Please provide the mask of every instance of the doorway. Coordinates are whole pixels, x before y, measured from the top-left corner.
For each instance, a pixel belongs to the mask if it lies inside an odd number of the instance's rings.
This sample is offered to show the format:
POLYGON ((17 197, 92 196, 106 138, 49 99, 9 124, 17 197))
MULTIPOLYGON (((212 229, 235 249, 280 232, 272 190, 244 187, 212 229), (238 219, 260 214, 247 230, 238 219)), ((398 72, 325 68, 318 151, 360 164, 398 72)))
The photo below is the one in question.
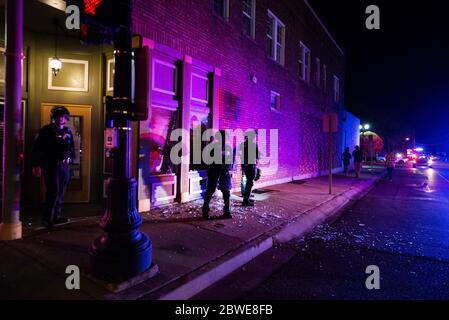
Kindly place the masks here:
MULTIPOLYGON (((70 173, 71 179, 63 203, 86 203, 90 201, 91 159, 90 160, 91 144, 91 112, 92 106, 84 105, 63 104, 47 103, 43 103, 41 109, 41 126, 45 125, 51 122, 51 109, 57 105, 66 107, 70 113, 70 120, 66 125, 71 131, 74 137, 75 149, 75 158, 73 162, 70 166, 70 173)), ((45 194, 45 189, 43 181, 41 183, 41 195, 45 194)))

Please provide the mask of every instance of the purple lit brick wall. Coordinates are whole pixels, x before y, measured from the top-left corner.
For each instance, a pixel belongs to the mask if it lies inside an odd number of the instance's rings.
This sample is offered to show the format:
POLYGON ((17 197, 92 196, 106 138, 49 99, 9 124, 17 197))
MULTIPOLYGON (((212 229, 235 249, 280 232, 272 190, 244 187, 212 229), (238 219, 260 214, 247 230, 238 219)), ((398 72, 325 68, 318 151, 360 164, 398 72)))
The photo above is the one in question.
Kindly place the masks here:
MULTIPOLYGON (((133 31, 162 44, 177 50, 222 70, 221 85, 219 92, 220 101, 219 122, 220 128, 232 128, 279 129, 279 171, 274 175, 264 176, 261 182, 277 181, 293 177, 315 175, 329 167, 323 154, 326 147, 321 121, 324 106, 330 111, 337 111, 338 107, 333 101, 333 74, 340 78, 340 92, 342 105, 344 100, 344 57, 329 37, 303 1, 278 1, 256 0, 256 36, 255 40, 249 38, 242 33, 242 9, 243 5, 241 0, 230 0, 230 19, 226 21, 212 13, 212 1, 204 0, 134 0, 133 19, 133 31), (266 47, 266 25, 268 8, 286 25, 286 35, 285 66, 280 65, 268 58, 266 47), (307 84, 299 79, 299 41, 304 42, 311 51, 311 83, 307 84), (327 93, 315 85, 315 57, 320 58, 322 64, 327 64, 327 93), (270 90, 281 93, 281 112, 275 112, 270 109, 270 90), (258 78, 257 84, 250 81, 251 74, 258 78)), ((334 144, 334 167, 340 166, 338 157, 341 146, 341 135, 335 135, 334 144)))

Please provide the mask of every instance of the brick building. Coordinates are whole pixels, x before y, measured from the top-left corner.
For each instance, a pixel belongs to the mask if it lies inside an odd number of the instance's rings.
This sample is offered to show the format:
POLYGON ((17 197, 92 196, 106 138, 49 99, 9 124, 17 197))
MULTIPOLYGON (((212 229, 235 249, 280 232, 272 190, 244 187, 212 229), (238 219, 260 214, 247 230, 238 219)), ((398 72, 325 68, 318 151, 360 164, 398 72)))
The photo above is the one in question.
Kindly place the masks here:
MULTIPOLYGON (((204 166, 191 164, 173 165, 168 156, 173 145, 168 138, 175 128, 196 129, 239 129, 278 130, 278 170, 271 170, 269 165, 262 168, 262 178, 256 186, 260 187, 323 174, 327 169, 327 137, 322 131, 322 117, 324 112, 335 112, 340 115, 339 134, 333 134, 333 168, 340 169, 339 154, 346 141, 353 141, 359 130, 351 119, 351 127, 344 120, 344 80, 345 58, 343 52, 306 0, 295 1, 283 0, 133 0, 133 32, 143 38, 142 44, 150 48, 151 107, 150 118, 146 121, 134 124, 133 151, 133 171, 139 182, 138 191, 139 211, 147 211, 152 207, 201 197, 205 184, 204 166)), ((30 152, 33 140, 40 127, 49 122, 49 112, 54 105, 65 105, 73 116, 69 124, 75 134, 78 154, 77 162, 72 165, 72 179, 65 201, 69 203, 101 204, 104 198, 106 179, 110 171, 104 139, 106 124, 104 97, 113 93, 113 48, 107 45, 85 47, 80 44, 77 32, 65 30, 65 0, 28 0, 24 4, 22 99, 23 115, 24 159, 22 176, 22 207, 33 209, 42 202, 42 182, 31 176, 30 152), (50 62, 56 56, 62 61, 62 67, 57 75, 52 72, 50 62)), ((240 174, 235 175, 235 188, 239 188, 240 174)), ((0 10, 4 17, 4 1, 0 1, 0 10)), ((271 141, 269 137, 260 147, 268 146, 271 141)), ((4 39, 0 39, 0 50, 5 47, 4 39)), ((0 81, 0 92, 4 91, 4 81, 0 81)), ((184 147, 187 152, 190 146, 186 142, 184 147)))
MULTIPOLYGON (((322 112, 336 112, 343 116, 345 56, 342 50, 322 23, 307 1, 229 0, 156 1, 150 0, 135 0, 134 4, 133 31, 149 40, 153 50, 153 80, 163 79, 169 87, 159 88, 153 83, 152 98, 152 119, 145 123, 141 123, 141 134, 153 129, 165 137, 174 122, 192 128, 194 120, 200 120, 204 126, 225 129, 277 129, 279 140, 279 170, 263 170, 263 178, 257 185, 264 186, 323 174, 329 167, 327 161, 327 138, 322 132, 322 112), (185 93, 178 96, 177 89, 185 93)), ((205 173, 200 170, 183 170, 173 173, 162 165, 164 172, 150 166, 150 178, 145 182, 148 170, 144 164, 140 176, 140 207, 146 209, 153 203, 164 203, 179 199, 191 199, 200 195, 201 180, 205 173)), ((343 141, 340 135, 334 135, 333 140, 334 169, 340 166, 338 159, 343 141)), ((239 174, 234 185, 239 186, 239 174)), ((149 155, 158 159, 164 156, 149 155)))

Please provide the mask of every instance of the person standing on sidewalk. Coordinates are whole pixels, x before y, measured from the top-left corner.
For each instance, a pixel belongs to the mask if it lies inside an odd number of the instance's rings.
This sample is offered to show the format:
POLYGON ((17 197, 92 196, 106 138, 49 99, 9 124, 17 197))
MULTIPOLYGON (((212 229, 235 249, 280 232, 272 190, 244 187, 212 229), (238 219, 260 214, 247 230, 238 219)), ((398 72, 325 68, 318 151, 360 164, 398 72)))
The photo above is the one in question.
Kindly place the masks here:
POLYGON ((344 167, 344 171, 346 178, 349 174, 349 168, 352 157, 350 152, 350 148, 348 147, 347 147, 342 155, 342 159, 344 167))
POLYGON ((396 163, 396 157, 394 153, 390 150, 388 154, 386 156, 386 164, 389 181, 392 181, 393 179, 393 173, 396 163))
POLYGON ((49 228, 55 225, 60 225, 68 223, 69 219, 61 216, 61 204, 70 179, 69 165, 72 163, 75 156, 74 141, 71 130, 65 126, 66 122, 70 120, 70 113, 64 106, 56 106, 51 111, 51 115, 52 123, 41 128, 35 141, 32 152, 32 172, 34 176, 40 178, 43 174, 46 190, 46 202, 42 222, 44 226, 49 228))
POLYGON ((361 151, 359 146, 356 146, 354 151, 352 155, 354 160, 354 167, 356 178, 359 178, 362 166, 363 156, 362 151, 361 151))
POLYGON ((207 172, 207 186, 204 198, 204 202, 202 212, 203 219, 208 220, 210 219, 209 213, 210 209, 209 205, 218 184, 219 190, 223 193, 224 207, 224 213, 223 217, 230 220, 232 217, 230 209, 230 191, 232 188, 232 171, 234 164, 234 151, 230 146, 226 144, 226 134, 224 130, 221 130, 215 134, 215 138, 211 145, 213 161, 208 167, 207 172), (216 156, 213 150, 220 150, 220 154, 216 156))
POLYGON ((246 178, 246 183, 244 192, 243 197, 243 202, 241 206, 248 207, 254 206, 254 204, 250 199, 253 186, 256 178, 257 168, 257 162, 259 159, 259 152, 258 147, 255 141, 256 137, 256 133, 254 131, 250 131, 245 134, 245 139, 244 143, 240 147, 240 153, 241 161, 242 173, 246 178))

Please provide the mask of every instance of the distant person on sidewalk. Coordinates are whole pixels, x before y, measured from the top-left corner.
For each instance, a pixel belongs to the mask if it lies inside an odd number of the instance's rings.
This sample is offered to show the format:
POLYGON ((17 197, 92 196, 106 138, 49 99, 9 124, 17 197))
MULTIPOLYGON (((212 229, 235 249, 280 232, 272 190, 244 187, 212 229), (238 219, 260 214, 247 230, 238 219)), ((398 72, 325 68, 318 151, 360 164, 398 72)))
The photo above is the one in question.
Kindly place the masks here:
POLYGON ((242 206, 247 207, 254 206, 253 202, 250 199, 252 190, 257 173, 257 162, 259 159, 259 151, 256 142, 256 134, 253 130, 245 134, 245 141, 241 144, 239 152, 241 157, 242 177, 243 181, 243 174, 246 179, 245 189, 243 195, 243 201, 242 206))
POLYGON ((356 146, 355 149, 352 154, 354 161, 354 167, 356 178, 359 178, 362 166, 363 156, 362 152, 359 146, 356 146))
POLYGON ((210 219, 209 215, 210 209, 209 204, 217 188, 217 183, 219 190, 223 193, 224 207, 224 213, 223 217, 228 219, 232 218, 230 207, 230 191, 232 188, 232 171, 234 163, 234 150, 226 142, 226 134, 224 130, 220 130, 216 134, 211 146, 212 150, 211 155, 214 159, 212 164, 208 165, 207 174, 207 184, 202 211, 203 219, 207 220, 210 219), (213 150, 220 150, 220 154, 216 156, 213 150))
POLYGON ((396 163, 396 158, 395 154, 391 151, 386 155, 386 164, 388 175, 389 181, 392 181, 393 179, 393 173, 396 163))
POLYGON ((342 155, 342 159, 344 167, 344 171, 346 178, 349 174, 349 168, 352 157, 350 152, 350 148, 348 147, 347 147, 342 155))
POLYGON ((35 141, 32 152, 32 172, 35 177, 39 177, 43 176, 46 190, 46 200, 42 223, 48 228, 54 225, 61 225, 70 222, 67 218, 61 216, 61 204, 70 179, 70 173, 69 166, 73 161, 75 156, 74 141, 71 130, 65 126, 66 122, 70 120, 70 113, 64 106, 56 106, 51 111, 51 115, 52 123, 41 128, 35 141))

